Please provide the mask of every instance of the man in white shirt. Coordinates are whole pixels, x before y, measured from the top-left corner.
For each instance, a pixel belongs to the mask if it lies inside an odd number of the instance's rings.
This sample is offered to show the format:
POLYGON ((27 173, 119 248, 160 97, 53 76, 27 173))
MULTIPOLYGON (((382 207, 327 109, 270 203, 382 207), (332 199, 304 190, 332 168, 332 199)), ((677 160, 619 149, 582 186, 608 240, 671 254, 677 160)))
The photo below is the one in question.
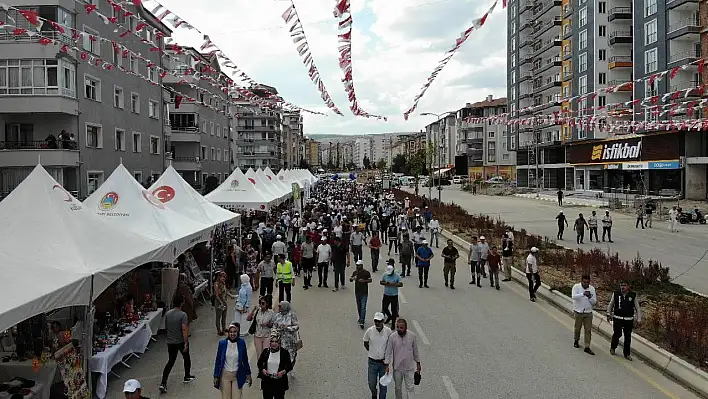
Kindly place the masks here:
POLYGON ((536 255, 537 257, 538 247, 532 247, 528 256, 527 256, 525 264, 526 264, 525 271, 527 277, 530 297, 531 302, 536 302, 536 292, 540 286, 541 282, 537 260, 536 255))
POLYGON ((481 273, 482 277, 486 279, 487 277, 486 271, 485 267, 489 251, 489 245, 486 241, 486 236, 479 236, 479 249, 480 257, 478 265, 479 265, 478 276, 478 284, 479 282, 479 274, 481 273))
POLYGON ((673 206, 671 210, 669 210, 669 214, 670 230, 672 232, 678 232, 677 225, 679 212, 678 211, 677 206, 673 206))
MULTIPOLYGON (((324 271, 328 270, 329 265, 331 260, 331 255, 332 251, 331 247, 323 235, 321 243, 317 248, 317 259, 318 275, 321 276, 324 271)), ((317 287, 322 287, 324 283, 319 282, 317 287)), ((324 286, 326 289, 328 286, 325 279, 324 286)))
POLYGON ((604 242, 607 234, 608 239, 610 243, 613 243, 612 238, 611 232, 613 223, 612 217, 610 215, 609 211, 605 211, 605 215, 602 219, 603 235, 602 241, 604 242))
POLYGON ((439 222, 435 216, 433 216, 433 217, 429 223, 428 226, 430 230, 430 243, 432 247, 433 243, 435 243, 435 248, 439 248, 440 223, 439 222))
POLYGON ((387 387, 380 385, 379 380, 385 373, 385 366, 384 362, 387 344, 389 337, 392 333, 392 330, 384 324, 385 316, 382 312, 376 312, 374 316, 374 326, 369 327, 364 334, 363 341, 364 346, 368 353, 368 382, 372 397, 372 399, 386 399, 387 387), (377 385, 378 387, 378 397, 377 394, 377 385))
POLYGON ((573 300, 573 306, 575 322, 574 327, 574 347, 579 348, 579 341, 581 328, 584 329, 584 343, 585 347, 584 352, 591 355, 595 355, 590 347, 591 339, 593 312, 593 307, 597 302, 596 291, 594 287, 590 285, 590 275, 582 275, 581 283, 573 285, 571 296, 573 300))
POLYGON ((272 254, 274 259, 277 259, 279 255, 283 255, 287 258, 287 247, 283 239, 282 235, 278 234, 276 237, 276 241, 272 244, 271 249, 272 254))

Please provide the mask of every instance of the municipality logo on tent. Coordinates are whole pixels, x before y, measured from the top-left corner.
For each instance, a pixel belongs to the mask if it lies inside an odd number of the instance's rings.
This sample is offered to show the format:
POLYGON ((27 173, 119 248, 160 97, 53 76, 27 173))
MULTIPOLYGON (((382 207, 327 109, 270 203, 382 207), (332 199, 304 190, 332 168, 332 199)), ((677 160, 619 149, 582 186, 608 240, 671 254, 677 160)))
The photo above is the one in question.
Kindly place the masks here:
POLYGON ((98 205, 100 209, 104 211, 108 211, 112 210, 118 206, 119 200, 119 195, 115 192, 112 191, 105 194, 100 200, 98 205))

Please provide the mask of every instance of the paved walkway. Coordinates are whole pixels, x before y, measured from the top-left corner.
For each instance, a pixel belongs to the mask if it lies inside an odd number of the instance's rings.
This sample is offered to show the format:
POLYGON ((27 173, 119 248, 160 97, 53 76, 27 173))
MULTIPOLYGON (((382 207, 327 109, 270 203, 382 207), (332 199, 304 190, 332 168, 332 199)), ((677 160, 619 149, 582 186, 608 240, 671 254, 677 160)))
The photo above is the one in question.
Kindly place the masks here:
MULTIPOLYGON (((577 245, 572 227, 573 220, 582 212, 587 218, 594 209, 600 218, 604 213, 604 209, 572 205, 562 207, 571 226, 566 228, 565 240, 559 242, 567 247, 589 249, 596 247, 605 251, 618 252, 624 260, 630 260, 639 253, 644 260, 652 259, 670 267, 671 276, 678 283, 699 293, 708 294, 708 225, 679 225, 680 233, 670 233, 667 222, 655 221, 652 229, 635 229, 635 217, 613 212, 613 243, 589 243, 589 237, 586 231, 586 244, 577 245)), ((508 196, 492 196, 474 195, 459 190, 455 185, 442 189, 442 201, 456 203, 472 214, 482 213, 501 218, 508 224, 538 234, 554 238, 557 232, 555 217, 561 209, 556 203, 508 196)))
MULTIPOLYGON (((593 347, 598 356, 590 356, 572 347, 572 320, 546 302, 529 303, 525 287, 505 282, 500 292, 485 285, 481 288, 469 285, 469 274, 465 266, 459 266, 455 291, 443 287, 440 252, 436 249, 428 289, 419 289, 416 276, 405 279, 401 297, 401 316, 408 319, 410 329, 418 335, 422 360, 423 379, 417 399, 560 398, 617 398, 630 396, 645 399, 692 399, 697 397, 639 360, 627 362, 621 356, 611 357, 608 352, 609 342, 598 336, 593 336, 593 347)), ((308 291, 298 288, 293 291, 293 304, 300 320, 305 348, 301 351, 287 397, 299 399, 341 399, 370 398, 366 380, 366 353, 362 344, 363 331, 358 328, 353 286, 337 292, 317 287, 308 291)), ((131 359, 132 370, 116 368, 122 379, 110 378, 108 399, 122 399, 122 382, 129 378, 139 378, 145 387, 143 394, 151 398, 218 398, 219 394, 212 386, 213 364, 218 338, 215 334, 211 309, 202 306, 199 319, 194 323, 191 347, 196 380, 186 385, 181 383, 182 368, 180 359, 173 370, 166 396, 158 393, 159 375, 167 358, 163 335, 141 359, 131 359)), ((380 310, 381 285, 371 284, 366 327, 371 325, 374 312, 380 310)), ((260 398, 259 382, 254 378, 254 387, 244 389, 245 399, 260 398)), ((249 357, 253 368, 256 357, 249 337, 249 357)), ((380 280, 381 272, 373 274, 374 281, 380 280)), ((365 247, 365 261, 370 265, 368 253, 365 247)), ((387 397, 394 398, 392 389, 387 397)))

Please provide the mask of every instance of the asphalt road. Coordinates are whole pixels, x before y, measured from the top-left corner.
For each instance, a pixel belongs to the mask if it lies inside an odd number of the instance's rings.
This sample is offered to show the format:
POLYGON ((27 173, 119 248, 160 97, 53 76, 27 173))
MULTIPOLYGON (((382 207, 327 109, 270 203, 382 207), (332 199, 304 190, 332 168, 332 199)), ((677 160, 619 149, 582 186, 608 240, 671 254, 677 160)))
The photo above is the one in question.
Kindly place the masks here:
MULTIPOLYGON (((635 397, 640 398, 698 398, 639 360, 628 362, 621 357, 610 357, 608 340, 594 336, 592 346, 598 356, 590 356, 572 347, 572 319, 541 300, 536 303, 529 302, 525 288, 514 283, 504 283, 499 292, 485 285, 481 288, 469 285, 469 274, 465 266, 460 266, 457 275, 457 289, 453 291, 443 286, 442 263, 436 249, 428 289, 419 289, 416 275, 405 279, 401 297, 401 317, 408 319, 410 329, 418 335, 422 360, 423 380, 416 398, 426 399, 493 398, 569 398, 582 399, 635 397)), ((335 293, 329 289, 293 290, 293 304, 299 318, 305 348, 300 353, 287 398, 343 399, 370 398, 366 380, 366 353, 362 344, 363 331, 358 326, 353 287, 335 293)), ((210 308, 201 306, 190 343, 196 380, 187 385, 181 384, 182 368, 180 359, 173 370, 166 396, 158 393, 159 376, 167 356, 163 336, 139 359, 129 360, 133 369, 115 368, 121 379, 110 377, 108 399, 120 399, 122 384, 127 378, 138 378, 144 385, 143 395, 152 398, 216 398, 220 395, 212 386, 213 363, 218 339, 213 326, 213 316, 210 308)), ((371 284, 367 315, 367 327, 371 325, 374 312, 380 310, 381 285, 371 284)), ((254 386, 245 389, 244 399, 261 398, 256 379, 254 386)), ((251 339, 247 338, 252 367, 256 363, 251 339)), ((365 247, 365 260, 369 266, 368 251, 365 247)), ((373 275, 375 282, 380 279, 380 272, 373 275)), ((391 388, 387 398, 395 397, 391 388)))
MULTIPOLYGON (((679 225, 679 233, 671 233, 667 222, 654 220, 653 228, 640 229, 635 228, 635 218, 624 214, 612 213, 614 223, 612 233, 614 242, 589 243, 589 232, 586 231, 585 244, 577 245, 575 241, 575 234, 572 230, 572 224, 579 212, 587 217, 595 209, 600 219, 604 214, 604 209, 575 206, 563 206, 563 210, 569 220, 570 227, 565 229, 564 240, 559 243, 568 247, 590 249, 594 247, 614 253, 618 252, 623 260, 631 260, 639 253, 644 260, 651 259, 659 261, 670 268, 670 273, 675 282, 699 293, 708 294, 708 225, 679 225)), ((456 203, 471 213, 482 213, 501 218, 509 225, 552 238, 556 237, 557 230, 555 218, 561 208, 555 203, 518 197, 473 195, 459 190, 459 186, 445 186, 442 192, 442 201, 456 203)))

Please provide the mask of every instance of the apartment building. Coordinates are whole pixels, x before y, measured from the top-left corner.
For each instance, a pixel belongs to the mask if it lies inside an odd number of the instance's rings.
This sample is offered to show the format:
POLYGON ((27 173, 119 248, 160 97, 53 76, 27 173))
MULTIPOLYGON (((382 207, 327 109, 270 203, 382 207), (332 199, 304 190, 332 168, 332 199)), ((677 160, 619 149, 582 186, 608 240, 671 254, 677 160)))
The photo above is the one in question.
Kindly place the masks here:
POLYGON ((303 145, 303 151, 306 162, 312 167, 318 167, 321 165, 320 156, 319 142, 315 140, 309 138, 305 138, 303 145))
POLYGON ((445 167, 454 164, 457 151, 456 117, 455 113, 449 113, 443 117, 425 126, 426 140, 437 149, 433 161, 434 168, 445 167))
POLYGON ((357 168, 364 168, 364 158, 368 158, 371 162, 371 164, 375 164, 376 160, 375 162, 372 158, 371 151, 371 138, 359 138, 355 140, 353 148, 353 162, 357 168))
MULTIPOLYGON (((237 150, 236 165, 241 169, 270 167, 275 170, 281 169, 285 161, 284 157, 283 116, 283 110, 279 108, 264 108, 244 102, 238 104, 236 111, 235 142, 237 150)), ((256 85, 249 89, 259 97, 265 97, 269 94, 278 94, 277 89, 266 85, 256 85)))
MULTIPOLYGON (((158 52, 152 52, 143 40, 163 46, 162 37, 153 37, 154 29, 169 37, 172 32, 138 3, 124 5, 133 15, 126 17, 122 10, 118 13, 104 0, 93 1, 101 13, 118 18, 119 22, 135 29, 137 15, 151 25, 139 33, 140 37, 119 38, 115 25, 105 23, 94 13, 79 12, 74 2, 49 1, 41 4, 20 0, 11 4, 21 10, 33 11, 42 17, 74 29, 88 33, 78 45, 82 47, 81 53, 61 53, 60 46, 40 44, 40 36, 16 35, 10 29, 0 30, 0 198, 14 189, 30 172, 39 161, 57 181, 80 198, 86 197, 96 189, 121 161, 133 173, 135 178, 144 183, 151 177, 158 177, 164 169, 163 92, 159 85, 150 85, 139 77, 125 73, 122 68, 160 84, 159 73, 135 56, 139 53, 157 67, 164 64, 158 52), (128 44, 117 53, 107 42, 90 39, 98 37, 128 44), (105 63, 95 67, 98 57, 105 63), (91 62, 81 61, 81 54, 91 62)), ((0 8, 0 23, 30 30, 36 29, 16 10, 0 8)), ((69 28, 63 32, 46 22, 41 28, 41 36, 73 44, 69 28)))
POLYGON ((296 168, 300 163, 300 161, 303 157, 301 150, 303 138, 303 119, 300 111, 285 111, 283 114, 283 138, 284 142, 283 149, 283 162, 282 166, 285 168, 296 168))
POLYGON ((222 73, 215 55, 202 54, 192 48, 182 47, 179 53, 168 49, 170 60, 169 68, 174 74, 167 74, 164 79, 164 84, 168 87, 169 101, 169 122, 170 126, 169 147, 173 166, 188 183, 201 190, 209 176, 214 176, 221 182, 230 175, 231 167, 230 129, 231 117, 231 109, 227 95, 210 83, 227 84, 228 77, 222 73))
POLYGON ((508 131, 510 127, 505 124, 493 123, 485 119, 469 119, 473 118, 490 118, 507 112, 507 98, 495 99, 490 95, 483 101, 472 103, 468 103, 456 113, 456 132, 463 137, 464 144, 459 146, 467 157, 468 175, 473 178, 488 179, 492 177, 501 176, 512 180, 516 178, 516 153, 509 145, 508 131))

